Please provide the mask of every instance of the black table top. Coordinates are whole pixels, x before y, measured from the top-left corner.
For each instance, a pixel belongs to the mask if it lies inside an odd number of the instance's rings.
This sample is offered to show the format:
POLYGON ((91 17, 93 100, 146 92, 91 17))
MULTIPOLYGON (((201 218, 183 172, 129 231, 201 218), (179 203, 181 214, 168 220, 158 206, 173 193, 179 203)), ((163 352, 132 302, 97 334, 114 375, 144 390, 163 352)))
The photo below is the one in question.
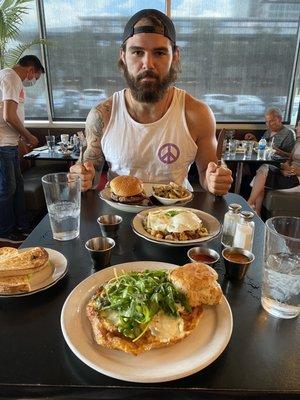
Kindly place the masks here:
MULTIPOLYGON (((242 283, 231 283, 225 278, 222 257, 216 265, 220 284, 233 312, 233 331, 231 339, 227 347, 217 360, 203 370, 188 377, 170 382, 152 384, 130 383, 111 378, 95 371, 80 361, 70 350, 64 340, 60 326, 61 309, 68 295, 75 286, 92 273, 92 267, 84 245, 87 239, 101 234, 96 219, 101 214, 117 212, 106 204, 93 191, 82 195, 81 232, 79 237, 71 241, 61 242, 52 239, 48 216, 44 218, 24 243, 22 247, 37 245, 52 248, 64 254, 68 260, 69 273, 60 282, 45 291, 30 296, 15 298, 0 298, 0 398, 20 398, 125 399, 158 399, 164 396, 171 399, 236 399, 248 397, 258 399, 269 398, 284 399, 295 398, 300 394, 299 351, 299 319, 281 320, 268 315, 260 306, 260 295, 264 224, 259 218, 255 216, 255 235, 253 251, 256 257, 242 283)), ((113 250, 111 264, 141 260, 163 261, 181 265, 187 262, 186 247, 171 247, 156 245, 136 236, 129 226, 134 214, 117 211, 123 217, 117 246, 113 250)), ((234 194, 218 197, 205 193, 195 193, 193 201, 189 206, 209 212, 222 222, 229 203, 238 202, 247 210, 247 204, 241 196, 234 194)), ((221 252, 220 235, 208 244, 221 252)))
POLYGON ((79 157, 77 153, 73 152, 69 154, 64 154, 60 151, 58 146, 55 146, 55 149, 51 152, 47 149, 35 149, 29 153, 25 154, 22 158, 33 160, 41 160, 62 161, 67 161, 65 162, 73 161, 77 161, 79 157))

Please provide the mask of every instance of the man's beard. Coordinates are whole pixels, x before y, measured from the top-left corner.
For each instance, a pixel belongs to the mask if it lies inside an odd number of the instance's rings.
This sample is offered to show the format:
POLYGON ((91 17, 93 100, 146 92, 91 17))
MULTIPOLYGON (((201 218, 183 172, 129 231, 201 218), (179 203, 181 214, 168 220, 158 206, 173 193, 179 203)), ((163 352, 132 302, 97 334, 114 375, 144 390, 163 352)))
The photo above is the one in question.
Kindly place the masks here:
POLYGON ((123 64, 122 67, 126 81, 131 91, 133 98, 138 101, 144 103, 155 103, 162 99, 171 83, 175 83, 177 76, 177 69, 172 65, 168 73, 165 77, 161 78, 154 72, 150 70, 145 71, 139 75, 135 79, 128 71, 127 66, 123 64), (155 81, 147 82, 141 82, 142 78, 150 77, 156 79, 155 81))

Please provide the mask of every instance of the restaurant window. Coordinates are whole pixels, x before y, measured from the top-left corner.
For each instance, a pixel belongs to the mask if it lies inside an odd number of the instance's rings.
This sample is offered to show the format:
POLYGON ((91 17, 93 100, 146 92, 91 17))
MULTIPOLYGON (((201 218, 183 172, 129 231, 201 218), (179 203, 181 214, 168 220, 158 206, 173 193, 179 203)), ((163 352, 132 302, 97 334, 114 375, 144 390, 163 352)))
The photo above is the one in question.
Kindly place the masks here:
POLYGON ((189 44, 181 48, 182 58, 182 71, 180 86, 188 91, 197 98, 206 100, 213 110, 218 121, 230 122, 235 121, 264 121, 264 109, 272 105, 279 107, 284 112, 286 121, 288 116, 287 102, 290 91, 297 46, 297 37, 299 25, 300 2, 290 7, 284 0, 279 3, 258 0, 244 1, 237 0, 223 1, 183 2, 179 0, 173 0, 171 4, 171 14, 178 33, 178 41, 185 40, 189 44), (189 33, 183 32, 181 27, 186 25, 188 19, 193 25, 189 33))
MULTIPOLYGON (((165 12, 166 5, 170 5, 170 10, 177 32, 177 41, 181 51, 182 72, 176 85, 186 90, 197 98, 206 100, 213 110, 218 122, 263 122, 265 108, 272 105, 280 107, 285 115, 285 120, 289 120, 290 112, 296 114, 299 94, 299 83, 294 81, 300 10, 300 2, 291 3, 287 0, 275 2, 256 0, 207 0, 199 2, 176 0, 167 1, 159 0, 150 2, 134 0, 43 0, 46 39, 50 42, 47 48, 46 66, 49 79, 49 100, 52 105, 51 116, 54 120, 84 120, 90 108, 98 102, 125 86, 125 82, 117 68, 117 62, 123 27, 130 16, 142 8, 155 8, 165 12), (292 91, 296 100, 290 105, 292 91)), ((28 90, 27 118, 47 118, 45 89, 44 84, 45 80, 41 80, 35 90, 28 90)), ((30 4, 31 9, 22 27, 22 37, 27 38, 37 37, 37 20, 34 2, 30 4)), ((31 52, 40 56, 38 45, 31 52)))
MULTIPOLYGON (((47 96, 44 76, 38 80, 34 86, 29 88, 26 90, 25 113, 26 119, 37 119, 39 120, 48 119, 47 112, 46 100, 47 96)), ((31 1, 30 3, 26 3, 26 7, 28 7, 28 13, 24 15, 23 19, 23 23, 21 27, 21 31, 18 43, 13 44, 17 44, 25 42, 29 42, 39 37, 37 16, 36 3, 31 1)), ((37 56, 42 61, 41 53, 41 49, 39 45, 35 45, 30 48, 22 55, 29 54, 33 54, 37 56)))

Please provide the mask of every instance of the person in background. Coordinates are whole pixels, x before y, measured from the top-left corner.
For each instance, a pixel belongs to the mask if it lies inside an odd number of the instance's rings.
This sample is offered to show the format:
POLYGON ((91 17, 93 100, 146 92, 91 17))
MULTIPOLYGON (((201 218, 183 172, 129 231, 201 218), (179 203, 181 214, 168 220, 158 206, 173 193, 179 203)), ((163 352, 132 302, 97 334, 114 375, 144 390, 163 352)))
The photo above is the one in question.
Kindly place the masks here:
POLYGON ((35 83, 45 71, 39 59, 33 55, 26 55, 20 59, 18 63, 11 68, 5 68, 0 71, 0 94, 1 98, 0 109, 0 240, 11 243, 21 243, 26 237, 24 234, 28 228, 26 217, 24 197, 23 179, 21 174, 18 153, 18 144, 20 139, 32 148, 38 144, 38 139, 27 130, 24 125, 24 112, 25 92, 24 87, 33 86, 35 83))
MULTIPOLYGON (((295 134, 293 130, 287 127, 282 124, 282 120, 283 118, 280 109, 275 107, 271 107, 266 110, 265 114, 265 118, 267 129, 263 135, 266 140, 268 145, 272 145, 278 155, 284 156, 284 153, 290 153, 294 146, 296 139, 295 134)), ((251 133, 247 133, 244 138, 247 140, 251 140, 258 141, 255 135, 251 133)))
POLYGON ((156 9, 147 9, 137 12, 127 23, 124 30, 120 52, 119 67, 125 77, 128 87, 109 98, 91 110, 86 121, 86 129, 87 149, 84 154, 84 164, 76 164, 70 168, 70 172, 79 174, 82 180, 82 191, 92 188, 95 175, 100 175, 105 159, 109 167, 109 180, 118 175, 133 175, 147 182, 168 182, 172 181, 191 189, 187 177, 190 166, 195 160, 197 166, 202 187, 211 192, 219 195, 227 193, 232 183, 231 171, 224 166, 217 168, 215 132, 216 128, 214 116, 210 108, 184 91, 173 86, 179 70, 179 50, 176 44, 176 35, 173 23, 166 15, 156 9))
POLYGON ((252 185, 252 190, 247 203, 260 215, 265 192, 265 190, 274 189, 272 190, 281 189, 290 189, 294 188, 295 192, 300 190, 300 120, 296 127, 296 141, 291 153, 285 153, 289 156, 289 160, 284 163, 282 163, 280 168, 272 165, 264 164, 258 169, 252 185))

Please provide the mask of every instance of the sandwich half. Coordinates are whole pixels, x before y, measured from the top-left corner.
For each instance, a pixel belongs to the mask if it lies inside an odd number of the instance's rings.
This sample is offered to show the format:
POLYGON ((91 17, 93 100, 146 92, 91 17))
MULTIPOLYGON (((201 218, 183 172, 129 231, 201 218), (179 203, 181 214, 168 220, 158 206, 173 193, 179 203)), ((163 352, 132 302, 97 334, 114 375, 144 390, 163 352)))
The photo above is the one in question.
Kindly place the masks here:
POLYGON ((86 312, 91 324, 95 341, 100 345, 107 348, 119 350, 136 355, 155 348, 170 346, 185 338, 196 328, 203 312, 202 304, 217 304, 221 301, 222 291, 216 280, 218 275, 209 266, 199 263, 191 263, 170 271, 162 270, 149 270, 128 272, 114 278, 99 288, 87 305, 86 312), (198 295, 198 291, 203 294, 198 295))
POLYGON ((37 284, 48 278, 53 272, 53 267, 49 260, 49 255, 45 249, 41 247, 36 247, 19 251, 15 249, 11 250, 8 250, 13 248, 5 248, 5 251, 0 252, 0 293, 5 294, 23 292, 29 292, 31 289, 31 285, 37 284))

